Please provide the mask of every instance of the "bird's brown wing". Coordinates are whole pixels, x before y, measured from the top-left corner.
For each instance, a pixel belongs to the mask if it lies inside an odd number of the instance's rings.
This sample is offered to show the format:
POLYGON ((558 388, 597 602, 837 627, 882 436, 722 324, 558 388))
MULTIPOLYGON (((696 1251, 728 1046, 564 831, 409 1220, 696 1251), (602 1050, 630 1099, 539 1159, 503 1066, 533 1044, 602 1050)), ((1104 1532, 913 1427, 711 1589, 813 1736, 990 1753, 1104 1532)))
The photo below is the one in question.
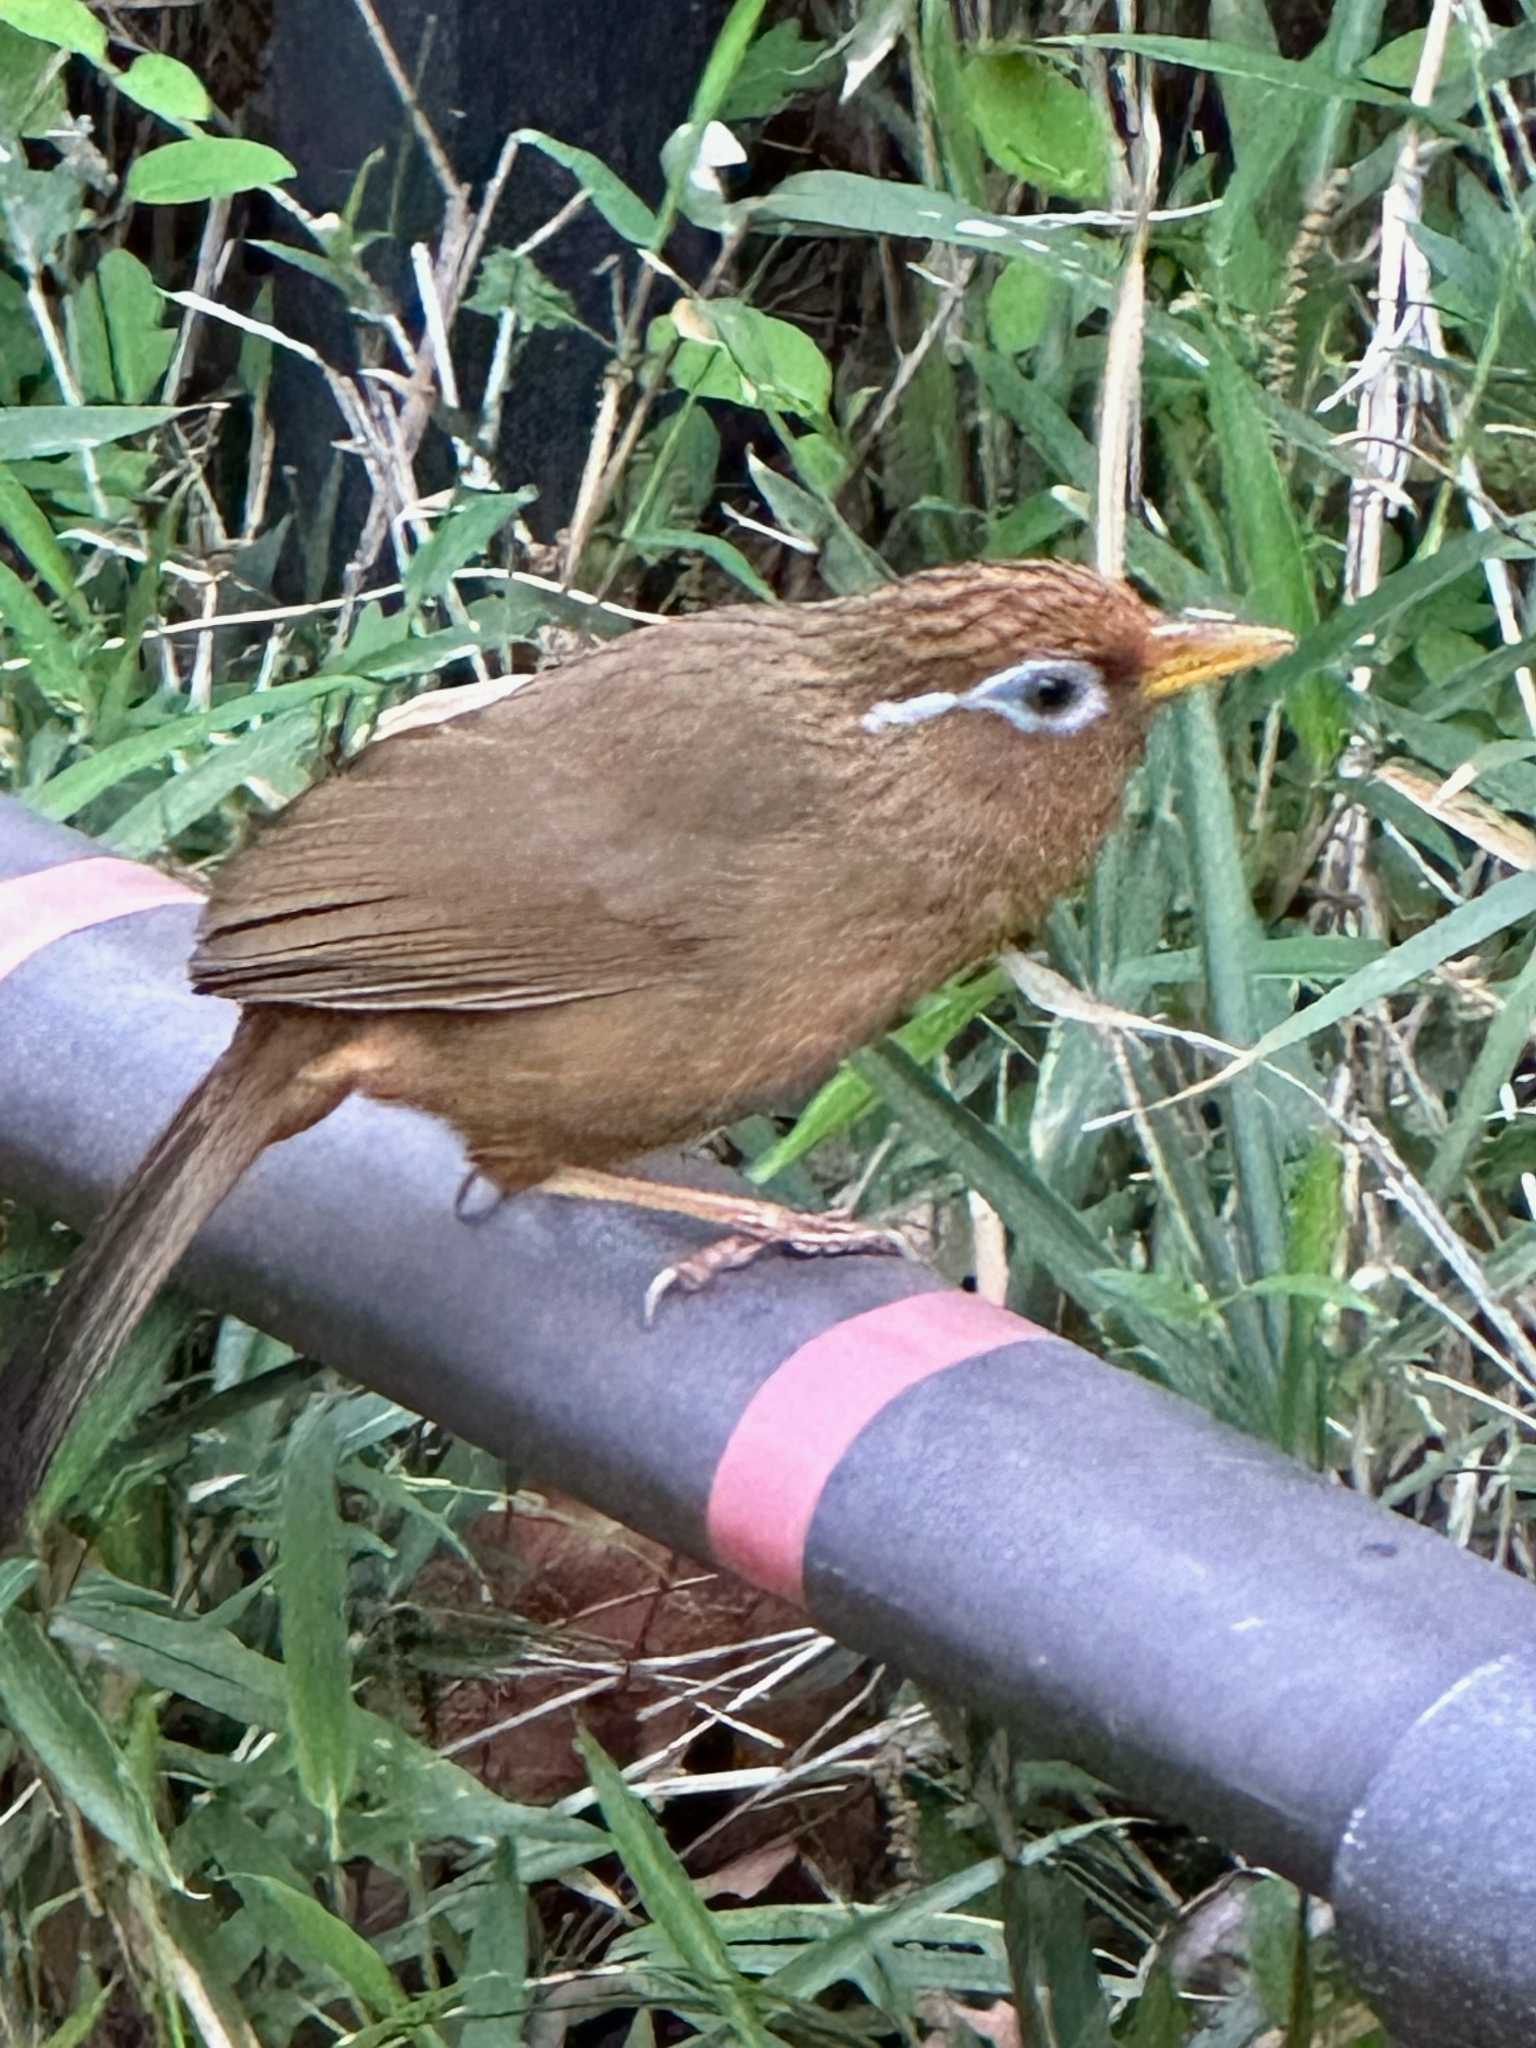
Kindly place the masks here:
POLYGON ((680 979, 712 943, 724 877, 744 840, 740 807, 697 771, 699 693, 719 688, 721 650, 704 643, 697 662, 671 663, 662 689, 627 674, 614 647, 495 705, 376 744, 343 773, 302 795, 255 846, 224 867, 206 912, 191 972, 197 989, 249 1003, 291 1003, 344 1010, 508 1009, 557 1004, 680 979))

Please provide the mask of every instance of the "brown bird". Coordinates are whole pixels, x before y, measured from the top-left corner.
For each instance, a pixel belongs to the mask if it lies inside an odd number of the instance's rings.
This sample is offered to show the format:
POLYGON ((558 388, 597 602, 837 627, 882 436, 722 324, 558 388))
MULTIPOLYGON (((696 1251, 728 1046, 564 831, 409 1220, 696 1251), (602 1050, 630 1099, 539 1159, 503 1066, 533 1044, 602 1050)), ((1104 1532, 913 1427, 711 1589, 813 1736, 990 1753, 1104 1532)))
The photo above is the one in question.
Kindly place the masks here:
POLYGON ((41 1384, 0 1471, 0 1509, 14 1515, 32 1494, 71 1419, 203 1222, 267 1145, 312 1126, 355 1091, 441 1116, 461 1134, 474 1169, 507 1193, 535 1185, 682 1211, 718 1224, 731 1236, 670 1276, 693 1285, 767 1241, 807 1250, 862 1249, 891 1241, 866 1225, 611 1175, 605 1169, 723 1122, 815 1079, 939 982, 1025 929, 1078 878, 1115 818, 1156 707, 1169 696, 1287 651, 1289 635, 1247 625, 1169 618, 1084 567, 1038 561, 941 567, 860 596, 798 607, 737 606, 656 624, 525 683, 490 705, 436 718, 367 747, 345 771, 304 794, 216 879, 190 972, 196 990, 234 998, 244 1010, 233 1040, 96 1225, 60 1288, 40 1357, 41 1384))

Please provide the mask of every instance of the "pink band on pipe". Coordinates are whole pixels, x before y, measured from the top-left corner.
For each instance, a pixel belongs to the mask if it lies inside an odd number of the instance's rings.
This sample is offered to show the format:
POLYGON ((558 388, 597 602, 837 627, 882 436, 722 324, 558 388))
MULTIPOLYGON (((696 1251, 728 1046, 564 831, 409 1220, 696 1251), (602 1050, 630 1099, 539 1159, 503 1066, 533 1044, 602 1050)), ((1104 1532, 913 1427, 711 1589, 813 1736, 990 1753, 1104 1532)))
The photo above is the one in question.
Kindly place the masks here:
POLYGON ((0 882, 0 980, 33 955, 68 935, 146 909, 201 900, 197 890, 134 861, 102 856, 68 861, 0 882))
POLYGON ((1008 1345, 1049 1335, 1037 1326, 962 1291, 942 1290, 901 1299, 844 1320, 809 1341, 780 1365, 748 1403, 721 1456, 712 1485, 707 1518, 709 1550, 719 1562, 759 1586, 803 1605, 804 1552, 811 1521, 829 1478, 862 1430, 906 1389, 944 1370, 1008 1345))

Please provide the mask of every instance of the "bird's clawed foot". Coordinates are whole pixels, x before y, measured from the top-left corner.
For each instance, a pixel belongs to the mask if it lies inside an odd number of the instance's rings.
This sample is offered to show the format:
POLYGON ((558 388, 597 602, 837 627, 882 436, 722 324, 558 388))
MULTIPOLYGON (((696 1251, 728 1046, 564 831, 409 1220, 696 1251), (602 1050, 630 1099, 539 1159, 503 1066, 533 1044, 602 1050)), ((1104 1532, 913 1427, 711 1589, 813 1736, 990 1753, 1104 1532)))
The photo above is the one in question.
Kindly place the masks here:
POLYGON ((658 1273, 647 1290, 644 1305, 645 1323, 650 1325, 663 1298, 674 1290, 692 1294, 708 1286, 717 1275, 744 1267, 773 1247, 800 1257, 817 1257, 864 1253, 920 1257, 917 1229, 857 1220, 847 1210, 801 1211, 742 1192, 685 1187, 591 1169, 563 1168, 542 1183, 545 1192, 575 1199, 599 1200, 688 1217, 717 1227, 725 1234, 658 1273))
POLYGON ((901 1228, 861 1222, 844 1211, 803 1212, 762 1204, 763 1219, 746 1216, 739 1228, 659 1271, 648 1287, 644 1303, 644 1321, 649 1328, 663 1299, 671 1292, 696 1293, 710 1285, 717 1275, 743 1268, 773 1248, 801 1258, 865 1254, 914 1258, 920 1255, 911 1235, 901 1228))

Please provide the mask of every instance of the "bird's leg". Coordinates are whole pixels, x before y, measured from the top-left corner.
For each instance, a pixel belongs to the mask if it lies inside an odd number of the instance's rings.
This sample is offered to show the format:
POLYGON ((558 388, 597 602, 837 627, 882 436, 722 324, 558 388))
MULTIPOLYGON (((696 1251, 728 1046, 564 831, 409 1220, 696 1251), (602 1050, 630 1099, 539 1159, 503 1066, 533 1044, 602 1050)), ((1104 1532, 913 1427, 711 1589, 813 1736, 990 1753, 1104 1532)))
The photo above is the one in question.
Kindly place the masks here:
POLYGON ((562 1168, 540 1185, 542 1192, 573 1198, 608 1201, 685 1216, 720 1227, 724 1235, 658 1273, 645 1294, 645 1318, 650 1323, 661 1300, 674 1288, 693 1293, 708 1285, 717 1274, 743 1267, 774 1246, 799 1256, 826 1256, 858 1253, 915 1256, 912 1244, 900 1229, 858 1221, 843 1211, 807 1212, 744 1194, 695 1188, 583 1168, 562 1168))

